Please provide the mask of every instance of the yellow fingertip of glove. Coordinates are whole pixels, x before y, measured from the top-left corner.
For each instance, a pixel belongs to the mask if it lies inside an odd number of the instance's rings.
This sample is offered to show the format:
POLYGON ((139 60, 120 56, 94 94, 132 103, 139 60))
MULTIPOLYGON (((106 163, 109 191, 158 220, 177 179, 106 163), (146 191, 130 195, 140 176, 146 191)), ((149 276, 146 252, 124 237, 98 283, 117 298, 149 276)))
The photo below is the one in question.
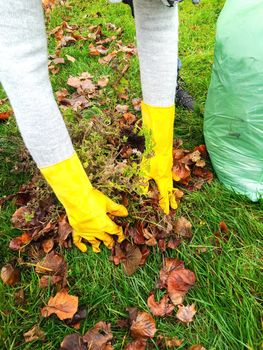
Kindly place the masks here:
POLYGON ((86 253, 87 251, 87 246, 83 243, 77 242, 79 243, 74 243, 75 245, 81 252, 86 253))

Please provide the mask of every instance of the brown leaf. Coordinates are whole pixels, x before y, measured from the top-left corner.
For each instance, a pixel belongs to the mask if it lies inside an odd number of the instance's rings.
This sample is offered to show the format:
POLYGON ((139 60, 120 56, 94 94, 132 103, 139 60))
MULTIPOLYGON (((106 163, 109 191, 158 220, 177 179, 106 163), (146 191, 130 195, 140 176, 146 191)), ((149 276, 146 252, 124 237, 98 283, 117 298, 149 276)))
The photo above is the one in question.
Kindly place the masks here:
POLYGON ((64 246, 64 244, 68 237, 72 232, 72 228, 69 224, 67 220, 67 216, 66 215, 62 215, 59 220, 58 231, 58 239, 60 246, 64 246))
POLYGON ((52 276, 52 279, 50 279, 51 284, 57 283, 63 280, 62 286, 65 286, 66 284, 67 265, 64 259, 61 255, 54 251, 53 251, 48 254, 47 254, 43 260, 37 263, 35 269, 37 273, 43 274, 47 275, 45 277, 41 279, 40 283, 41 287, 45 286, 45 284, 49 282, 49 280, 48 275, 52 276))
POLYGON ((176 220, 174 228, 177 235, 181 237, 191 238, 192 236, 192 225, 189 220, 188 220, 184 217, 182 217, 176 220))
POLYGON ((122 113, 123 114, 128 112, 129 106, 127 105, 122 105, 118 104, 115 109, 117 109, 115 110, 119 113, 122 113))
POLYGON ((56 297, 51 297, 48 302, 48 305, 41 309, 41 313, 43 317, 48 317, 52 314, 55 313, 60 320, 69 319, 67 318, 72 318, 77 311, 78 307, 78 298, 77 296, 73 296, 68 294, 67 290, 64 289, 59 292, 54 296, 56 297))
POLYGON ((227 226, 225 222, 223 221, 221 222, 219 223, 221 224, 219 224, 221 232, 225 233, 229 233, 227 232, 229 231, 227 226))
POLYGON ((172 171, 173 179, 176 181, 178 181, 182 179, 186 179, 190 176, 191 172, 191 171, 187 164, 182 163, 178 162, 174 164, 172 171))
POLYGON ((182 345, 184 341, 184 340, 179 339, 176 337, 172 337, 174 338, 165 338, 165 344, 167 348, 171 348, 175 346, 178 347, 182 345))
POLYGON ((24 206, 17 209, 13 215, 11 220, 12 224, 15 228, 21 229, 29 226, 29 222, 32 218, 32 214, 27 207, 24 206))
POLYGON ((14 301, 16 305, 24 305, 26 302, 25 298, 25 294, 24 289, 20 288, 22 289, 20 289, 14 293, 14 301))
POLYGON ((67 54, 66 55, 67 60, 73 63, 77 60, 73 57, 67 54))
POLYGON ((49 238, 49 239, 43 241, 42 243, 42 247, 45 253, 48 253, 53 249, 54 245, 54 240, 53 238, 49 238))
POLYGON ((83 339, 79 334, 75 333, 73 334, 67 335, 62 342, 60 346, 61 346, 60 350, 87 350, 87 347, 83 339))
POLYGON ((130 125, 134 123, 137 119, 135 115, 129 112, 127 112, 123 114, 123 118, 125 121, 126 122, 130 125))
POLYGON ((125 350, 144 350, 146 349, 147 341, 146 339, 137 339, 128 344, 127 345, 125 348, 125 350))
POLYGON ((55 64, 64 64, 65 63, 65 59, 61 57, 56 57, 52 62, 55 64))
POLYGON ((141 338, 153 338, 155 334, 156 330, 156 327, 155 322, 153 318, 149 313, 145 312, 138 312, 136 319, 132 322, 130 330, 131 330, 131 334, 134 339, 141 338))
POLYGON ((178 347, 182 345, 184 341, 182 338, 182 340, 177 338, 178 337, 167 337, 160 335, 157 337, 157 341, 158 345, 165 345, 166 348, 171 348, 178 347))
POLYGON ((113 52, 111 53, 110 53, 106 56, 99 59, 98 62, 101 64, 106 65, 110 63, 115 56, 116 58, 117 52, 113 52))
POLYGON ((141 110, 141 105, 142 99, 140 98, 134 98, 133 100, 132 98, 132 102, 134 110, 139 111, 141 110))
POLYGON ((64 279, 60 276, 53 276, 45 275, 41 277, 39 283, 40 288, 46 288, 50 286, 50 285, 54 285, 59 283, 64 279))
POLYGON ((132 244, 128 244, 127 248, 126 249, 126 257, 124 263, 124 272, 129 276, 136 272, 140 265, 142 258, 142 254, 140 250, 137 246, 133 246, 132 244))
POLYGON ((70 76, 68 79, 67 84, 72 87, 77 88, 79 88, 81 85, 81 79, 80 81, 79 77, 74 77, 70 76))
POLYGON ((9 244, 9 248, 15 251, 20 250, 21 248, 32 240, 32 237, 30 233, 26 232, 25 232, 20 236, 16 237, 11 240, 9 244))
POLYGON ((106 323, 102 321, 100 322, 99 322, 92 328, 83 336, 83 340, 87 343, 87 348, 93 350, 108 350, 113 349, 111 345, 111 341, 113 338, 113 336, 111 332, 111 325, 106 323))
POLYGON ((182 269, 184 268, 184 262, 178 259, 170 258, 165 258, 164 261, 164 265, 162 269, 160 271, 160 279, 156 287, 160 289, 167 288, 167 280, 170 273, 175 270, 182 269))
POLYGON ((193 321, 193 318, 197 311, 196 312, 195 305, 193 304, 191 305, 186 306, 182 305, 178 305, 178 311, 176 315, 176 316, 181 322, 185 323, 189 323, 193 321))
POLYGON ((20 281, 20 271, 14 267, 10 264, 6 264, 6 265, 2 267, 1 272, 1 278, 4 284, 9 285, 13 285, 18 282, 20 281))
POLYGON ((42 342, 45 338, 45 333, 40 329, 38 325, 35 325, 34 327, 27 332, 23 334, 24 338, 26 343, 31 342, 37 340, 42 340, 42 342))
POLYGON ((169 297, 167 294, 162 298, 160 302, 156 302, 154 299, 154 294, 153 294, 151 295, 150 295, 147 301, 147 304, 151 311, 154 316, 162 317, 168 315, 169 315, 173 312, 174 308, 174 305, 170 304, 169 301, 169 297))
POLYGON ((205 347, 202 346, 204 345, 198 344, 196 345, 191 346, 189 350, 206 350, 205 347))
POLYGON ((196 279, 195 274, 191 271, 187 269, 178 269, 180 270, 175 270, 170 273, 167 280, 167 287, 168 293, 174 305, 177 305, 182 304, 185 295, 188 291, 194 284, 196 279))
POLYGON ((105 87, 107 86, 109 82, 109 78, 107 76, 103 76, 98 80, 97 85, 100 87, 105 87))

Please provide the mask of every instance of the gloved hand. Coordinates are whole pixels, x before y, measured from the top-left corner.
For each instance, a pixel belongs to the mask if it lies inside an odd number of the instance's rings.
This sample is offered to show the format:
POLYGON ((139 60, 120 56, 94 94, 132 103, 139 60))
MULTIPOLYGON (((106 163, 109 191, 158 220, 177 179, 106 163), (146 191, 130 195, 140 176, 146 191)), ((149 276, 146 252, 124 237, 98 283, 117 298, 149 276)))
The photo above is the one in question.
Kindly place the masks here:
POLYGON ((54 165, 40 169, 41 172, 54 191, 57 197, 63 205, 66 210, 69 222, 73 229, 73 243, 83 252, 87 252, 87 246, 81 242, 83 238, 91 244, 94 252, 100 252, 99 248, 101 241, 105 244, 107 248, 112 248, 114 241, 112 235, 118 236, 118 242, 122 242, 125 238, 121 227, 117 225, 109 218, 108 213, 115 216, 128 216, 127 209, 123 206, 116 203, 99 191, 93 188, 87 176, 77 155, 75 153, 71 158, 54 165))
POLYGON ((172 170, 173 160, 172 156, 173 142, 173 128, 175 112, 175 107, 153 107, 142 102, 142 111, 143 127, 145 130, 146 139, 146 152, 143 157, 141 165, 141 174, 143 178, 141 187, 143 194, 147 194, 150 178, 155 181, 159 191, 159 204, 165 214, 169 214, 169 208, 177 209, 177 204, 175 196, 175 190, 173 187, 172 170), (153 151, 153 155, 147 155, 147 148, 153 151), (147 144, 148 143, 150 138, 150 148, 147 144))

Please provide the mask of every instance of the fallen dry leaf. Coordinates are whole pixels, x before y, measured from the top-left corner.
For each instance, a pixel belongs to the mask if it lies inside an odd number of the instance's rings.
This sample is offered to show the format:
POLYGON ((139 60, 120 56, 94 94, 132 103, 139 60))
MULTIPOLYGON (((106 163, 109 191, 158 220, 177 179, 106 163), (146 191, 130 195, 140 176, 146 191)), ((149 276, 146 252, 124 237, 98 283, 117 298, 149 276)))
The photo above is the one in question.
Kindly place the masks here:
POLYGON ((131 330, 131 334, 134 339, 141 338, 153 338, 155 334, 156 330, 155 320, 153 318, 149 313, 145 312, 138 312, 136 318, 132 322, 130 330, 131 330))
POLYGON ((43 260, 37 263, 35 269, 37 273, 43 274, 46 275, 42 277, 40 281, 40 286, 43 287, 47 287, 49 283, 54 284, 60 282, 62 282, 62 286, 65 287, 66 285, 67 269, 67 265, 65 261, 63 256, 54 251, 53 251, 48 254, 47 254, 43 260), (48 276, 52 276, 51 278, 48 276))
POLYGON ((40 329, 38 325, 35 325, 34 327, 27 332, 23 334, 24 338, 26 343, 31 342, 37 340, 42 340, 42 342, 45 338, 45 333, 40 329))
POLYGON ((9 285, 13 285, 18 282, 20 281, 20 271, 9 263, 2 267, 1 272, 1 278, 4 284, 9 285))
POLYGON ((195 345, 194 345, 189 348, 189 350, 206 350, 204 346, 203 348, 203 345, 199 344, 195 345))
POLYGON ((43 249, 46 254, 50 252, 53 249, 54 245, 54 240, 53 238, 49 238, 49 239, 43 241, 42 243, 42 247, 43 249))
POLYGON ((25 298, 25 294, 24 289, 20 288, 22 289, 20 289, 14 293, 14 299, 15 305, 24 305, 26 302, 25 298))
POLYGON ((73 296, 68 294, 67 290, 64 289, 59 292, 54 296, 56 297, 51 297, 48 302, 48 305, 41 309, 41 313, 43 317, 48 317, 52 314, 55 313, 60 320, 64 320, 70 318, 72 318, 77 311, 78 307, 78 298, 77 296, 73 296))
POLYGON ((176 220, 174 228, 176 233, 179 237, 183 237, 190 238, 192 237, 192 225, 189 220, 188 220, 184 217, 180 217, 180 218, 176 220))
POLYGON ((10 118, 10 116, 14 115, 13 114, 13 111, 9 111, 5 112, 1 112, 0 115, 0 120, 6 120, 10 118))
POLYGON ((185 323, 189 323, 193 321, 193 318, 197 311, 196 312, 195 305, 193 304, 191 305, 186 306, 182 305, 178 305, 178 310, 176 316, 181 322, 185 323))
POLYGON ((19 250, 25 245, 29 243, 32 239, 32 235, 30 233, 26 232, 25 231, 22 235, 14 238, 10 241, 9 246, 10 249, 15 251, 19 250))
POLYGON ((157 288, 161 289, 166 288, 167 288, 167 280, 169 275, 173 270, 184 269, 184 262, 178 259, 172 258, 165 258, 164 261, 164 265, 162 269, 160 271, 160 278, 157 284, 157 288))
POLYGON ((142 258, 142 254, 139 248, 139 247, 136 246, 129 243, 127 246, 126 250, 126 254, 125 259, 123 263, 124 272, 129 276, 136 272, 139 267, 141 263, 142 258))
POLYGON ((62 342, 59 350, 87 350, 87 347, 83 339, 79 334, 75 333, 73 334, 67 335, 62 342))
POLYGON ((181 269, 177 270, 171 271, 168 277, 167 282, 167 287, 168 293, 174 305, 177 305, 182 304, 184 297, 190 288, 194 285, 196 278, 195 279, 195 274, 191 271, 187 269, 181 269))
POLYGON ((144 350, 146 349, 147 341, 146 339, 137 339, 128 344, 127 345, 125 348, 125 350, 144 350))
POLYGON ((154 294, 153 294, 148 297, 147 304, 150 309, 152 314, 155 316, 162 317, 168 315, 170 315, 173 311, 175 307, 174 305, 169 303, 169 297, 167 294, 162 298, 160 302, 156 302, 154 298, 154 294))
POLYGON ((87 344, 87 349, 96 350, 109 350, 114 348, 111 345, 111 341, 113 338, 113 336, 111 332, 111 325, 106 323, 102 321, 100 322, 99 322, 92 328, 87 332, 85 334, 83 337, 84 342, 88 343, 87 344))
POLYGON ((99 87, 103 87, 102 88, 107 86, 109 82, 109 78, 107 76, 103 76, 98 80, 97 84, 99 87))
POLYGON ((179 339, 176 337, 167 337, 160 335, 157 338, 157 344, 163 348, 164 345, 167 348, 171 348, 178 347, 182 345, 184 341, 184 339, 179 339))

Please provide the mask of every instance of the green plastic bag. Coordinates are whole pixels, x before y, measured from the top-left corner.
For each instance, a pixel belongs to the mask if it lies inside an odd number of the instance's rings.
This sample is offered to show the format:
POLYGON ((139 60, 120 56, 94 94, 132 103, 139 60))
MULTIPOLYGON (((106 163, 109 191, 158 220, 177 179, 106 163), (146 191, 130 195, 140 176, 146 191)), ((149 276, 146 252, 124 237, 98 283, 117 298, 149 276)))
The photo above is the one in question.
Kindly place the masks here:
POLYGON ((213 166, 221 182, 236 192, 247 195, 253 202, 263 197, 263 0, 227 0, 218 20, 215 51, 215 57, 211 82, 207 98, 204 125, 204 131, 207 148, 211 158, 213 166))

